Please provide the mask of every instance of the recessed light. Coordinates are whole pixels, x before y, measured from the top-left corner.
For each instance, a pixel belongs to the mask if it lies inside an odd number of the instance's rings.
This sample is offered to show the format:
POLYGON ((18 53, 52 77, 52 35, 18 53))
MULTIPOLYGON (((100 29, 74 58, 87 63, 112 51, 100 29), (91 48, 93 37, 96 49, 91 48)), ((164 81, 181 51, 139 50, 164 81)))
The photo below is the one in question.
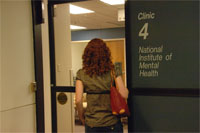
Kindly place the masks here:
POLYGON ((118 5, 126 3, 125 2, 125 0, 99 0, 101 1, 108 4, 113 5, 118 5))
POLYGON ((78 26, 74 25, 70 25, 70 29, 74 30, 75 29, 86 29, 86 27, 78 26))
POLYGON ((94 11, 84 8, 73 5, 70 4, 70 13, 73 14, 82 14, 89 13, 93 13, 94 11))

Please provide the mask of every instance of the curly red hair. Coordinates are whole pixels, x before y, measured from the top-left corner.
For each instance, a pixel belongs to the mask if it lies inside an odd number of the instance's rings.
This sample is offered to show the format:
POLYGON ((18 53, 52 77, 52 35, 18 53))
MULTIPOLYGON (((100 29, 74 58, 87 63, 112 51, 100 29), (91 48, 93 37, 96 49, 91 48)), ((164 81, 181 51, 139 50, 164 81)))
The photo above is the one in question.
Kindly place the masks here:
POLYGON ((114 68, 114 66, 111 60, 111 54, 110 50, 106 45, 106 44, 103 40, 98 38, 94 38, 88 43, 85 49, 82 57, 83 61, 83 70, 85 70, 86 74, 88 74, 90 77, 95 76, 100 76, 108 72, 112 69, 114 68))

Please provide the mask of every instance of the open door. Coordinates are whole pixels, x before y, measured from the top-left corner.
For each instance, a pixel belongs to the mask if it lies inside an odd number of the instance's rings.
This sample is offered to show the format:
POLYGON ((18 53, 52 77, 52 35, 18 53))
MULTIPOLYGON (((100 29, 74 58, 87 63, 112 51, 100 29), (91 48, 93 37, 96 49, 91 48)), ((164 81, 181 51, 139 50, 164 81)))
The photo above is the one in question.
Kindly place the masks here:
MULTIPOLYGON (((69 0, 63 1, 56 0, 54 1, 49 1, 49 5, 48 9, 49 15, 50 47, 51 71, 51 81, 52 115, 52 128, 53 132, 84 132, 84 126, 80 124, 80 120, 77 116, 74 103, 74 95, 75 89, 74 85, 77 68, 78 69, 82 67, 81 59, 76 62, 76 60, 74 60, 75 56, 79 59, 81 57, 84 47, 90 39, 94 38, 93 36, 101 38, 105 40, 109 40, 108 45, 113 48, 113 51, 117 53, 121 50, 122 57, 113 61, 120 67, 124 74, 124 80, 126 80, 125 57, 125 38, 117 36, 114 40, 112 37, 114 36, 109 35, 109 38, 102 37, 101 35, 108 36, 104 31, 105 28, 109 31, 113 28, 120 28, 116 30, 124 30, 124 21, 117 22, 117 17, 118 7, 122 8, 125 5, 117 6, 112 6, 102 2, 99 0, 89 1, 85 0, 81 0, 78 2, 73 2, 69 0), (76 35, 72 36, 77 30, 70 29, 70 25, 80 24, 81 21, 89 26, 89 28, 85 30, 93 30, 97 33, 87 33, 86 35, 92 37, 86 41, 82 42, 79 39, 80 49, 76 49, 71 45, 76 45, 76 41, 73 41, 73 39, 76 35), (95 10, 99 13, 89 14, 70 14, 70 9, 69 11, 70 4, 78 6, 87 8, 87 6, 90 6, 91 10, 95 10), (105 13, 106 10, 110 11, 110 13, 105 13), (79 125, 75 125, 75 123, 79 123, 79 125), (75 128, 80 126, 78 130, 75 128), (121 44, 121 47, 117 46, 121 44), (116 39, 118 41, 113 41, 116 39), (117 45, 115 45, 114 47, 113 43, 117 45), (76 69, 74 69, 74 65, 76 69), (116 44, 118 42, 119 44, 116 44)), ((85 102, 83 106, 86 106, 86 102, 85 102)))
MULTIPOLYGON (((0 100, 0 113, 1 117, 0 119, 1 123, 0 132, 31 132, 44 131, 42 130, 37 130, 42 124, 38 128, 36 123, 36 95, 35 91, 36 87, 35 81, 37 81, 37 76, 34 74, 38 71, 34 68, 37 63, 34 62, 34 46, 33 24, 32 11, 31 0, 27 1, 6 1, 2 0, 4 1, 0 1, 0 8, 1 12, 0 16, 1 24, 1 53, 1 63, 0 61, 1 69, 1 85, 0 89, 1 93, 0 100)), ((36 48, 35 51, 39 51, 36 48)))
MULTIPOLYGON (((55 83, 53 84, 55 91, 56 100, 56 104, 57 128, 57 132, 73 132, 73 120, 72 113, 73 109, 72 105, 73 105, 72 97, 72 93, 68 90, 69 88, 65 88, 64 90, 59 91, 58 89, 63 86, 64 87, 68 87, 72 86, 73 82, 72 75, 71 66, 72 68, 71 55, 71 38, 69 10, 69 4, 57 4, 59 5, 54 5, 54 18, 53 16, 54 24, 54 29, 55 49, 55 71, 56 73, 55 78, 55 83)), ((74 90, 74 87, 70 88, 72 89, 74 90)))

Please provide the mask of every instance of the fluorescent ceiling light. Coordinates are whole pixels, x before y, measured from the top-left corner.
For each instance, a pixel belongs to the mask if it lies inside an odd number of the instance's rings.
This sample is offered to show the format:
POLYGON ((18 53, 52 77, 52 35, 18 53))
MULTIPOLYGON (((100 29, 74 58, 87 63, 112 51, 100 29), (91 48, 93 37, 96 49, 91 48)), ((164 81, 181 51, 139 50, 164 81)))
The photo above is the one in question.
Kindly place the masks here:
POLYGON ((126 3, 125 2, 125 0, 99 0, 101 1, 108 4, 113 5, 117 5, 126 3))
POLYGON ((86 27, 83 27, 74 25, 70 25, 70 29, 73 29, 71 30, 76 29, 86 29, 86 27))
POLYGON ((89 13, 93 13, 94 11, 86 9, 87 8, 84 8, 73 5, 70 4, 70 13, 73 14, 80 14, 89 13))

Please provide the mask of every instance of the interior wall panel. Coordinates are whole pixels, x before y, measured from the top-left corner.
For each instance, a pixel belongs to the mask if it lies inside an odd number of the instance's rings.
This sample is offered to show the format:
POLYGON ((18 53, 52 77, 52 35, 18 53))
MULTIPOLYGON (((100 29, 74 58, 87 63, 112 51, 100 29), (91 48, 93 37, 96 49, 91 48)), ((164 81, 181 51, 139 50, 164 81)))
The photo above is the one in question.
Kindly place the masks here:
POLYGON ((199 98, 193 97, 171 97, 165 96, 167 97, 159 96, 133 96, 135 97, 131 97, 132 103, 133 114, 134 121, 132 121, 131 126, 134 127, 135 132, 187 132, 194 133, 199 132, 199 98))
POLYGON ((3 26, 1 30, 4 34, 2 34, 2 58, 1 66, 3 71, 2 72, 2 94, 2 98, 4 102, 2 102, 2 109, 5 110, 20 106, 26 105, 27 104, 31 104, 35 102, 35 98, 33 94, 30 89, 30 83, 34 81, 34 72, 33 41, 32 24, 32 20, 31 1, 2 1, 2 10, 1 18, 2 18, 1 22, 3 26), (13 20, 17 16, 21 17, 13 22, 13 20))
POLYGON ((13 109, 9 110, 6 110, 1 112, 2 116, 2 127, 1 131, 4 132, 36 132, 35 114, 35 104, 31 104, 33 105, 30 105, 13 109))
POLYGON ((88 42, 72 42, 71 46, 72 52, 72 64, 73 76, 75 77, 78 70, 82 68, 82 56, 85 48, 88 42))
POLYGON ((0 108, 0 123, 0 132, 36 132, 35 119, 36 114, 35 109, 35 93, 31 91, 30 86, 31 82, 35 81, 34 74, 34 59, 33 40, 32 21, 32 17, 31 0, 23 1, 6 1, 2 0, 4 1, 0 1, 0 12, 1 10, 0 19, 1 30, 0 41, 0 108))

